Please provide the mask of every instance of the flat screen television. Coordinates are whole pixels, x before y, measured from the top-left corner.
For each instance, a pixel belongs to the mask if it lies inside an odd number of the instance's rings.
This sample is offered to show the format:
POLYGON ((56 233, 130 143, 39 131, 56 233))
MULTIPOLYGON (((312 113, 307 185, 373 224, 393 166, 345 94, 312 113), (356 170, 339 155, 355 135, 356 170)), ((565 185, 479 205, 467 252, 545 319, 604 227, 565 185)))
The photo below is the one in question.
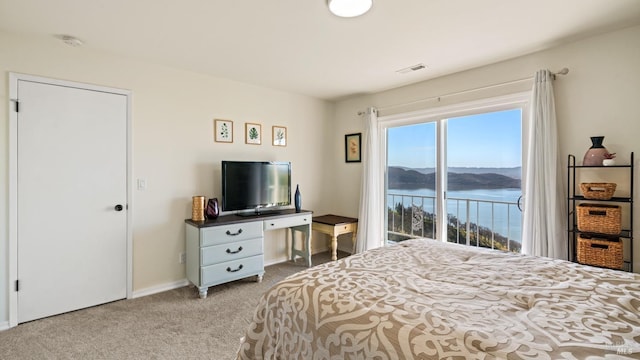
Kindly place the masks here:
POLYGON ((222 211, 239 211, 240 216, 243 210, 254 210, 254 213, 261 213, 275 211, 291 204, 291 162, 226 161, 222 161, 222 211))

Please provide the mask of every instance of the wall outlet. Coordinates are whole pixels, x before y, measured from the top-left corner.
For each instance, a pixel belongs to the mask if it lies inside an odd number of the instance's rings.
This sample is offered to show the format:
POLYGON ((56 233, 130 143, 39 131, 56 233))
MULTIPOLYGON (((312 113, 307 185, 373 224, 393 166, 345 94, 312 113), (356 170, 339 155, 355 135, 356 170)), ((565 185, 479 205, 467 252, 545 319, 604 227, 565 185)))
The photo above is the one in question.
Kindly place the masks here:
POLYGON ((187 253, 183 252, 179 254, 179 263, 183 264, 186 263, 186 254, 187 253))

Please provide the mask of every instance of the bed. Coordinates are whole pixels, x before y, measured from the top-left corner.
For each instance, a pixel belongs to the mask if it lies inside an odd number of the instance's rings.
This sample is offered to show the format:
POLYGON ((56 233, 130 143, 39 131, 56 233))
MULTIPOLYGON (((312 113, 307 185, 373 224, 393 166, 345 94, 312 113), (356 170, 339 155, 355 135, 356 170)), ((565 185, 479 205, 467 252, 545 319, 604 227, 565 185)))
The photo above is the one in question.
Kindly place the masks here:
POLYGON ((278 283, 263 295, 239 348, 237 359, 579 359, 592 358, 640 359, 640 275, 625 272, 585 266, 565 261, 475 248, 423 239, 414 239, 384 248, 379 248, 304 270, 278 283))

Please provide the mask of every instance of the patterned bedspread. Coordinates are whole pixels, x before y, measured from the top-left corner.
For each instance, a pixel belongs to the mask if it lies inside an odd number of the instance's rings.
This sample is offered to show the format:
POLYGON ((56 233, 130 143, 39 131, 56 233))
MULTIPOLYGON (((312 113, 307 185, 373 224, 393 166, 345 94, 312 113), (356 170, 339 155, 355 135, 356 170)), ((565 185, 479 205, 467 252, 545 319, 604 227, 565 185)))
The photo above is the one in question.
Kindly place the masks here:
POLYGON ((261 299, 238 352, 238 359, 577 359, 593 358, 640 359, 640 275, 586 266, 559 260, 504 253, 429 240, 410 240, 397 245, 372 250, 337 261, 310 268, 289 277, 272 288, 261 299))

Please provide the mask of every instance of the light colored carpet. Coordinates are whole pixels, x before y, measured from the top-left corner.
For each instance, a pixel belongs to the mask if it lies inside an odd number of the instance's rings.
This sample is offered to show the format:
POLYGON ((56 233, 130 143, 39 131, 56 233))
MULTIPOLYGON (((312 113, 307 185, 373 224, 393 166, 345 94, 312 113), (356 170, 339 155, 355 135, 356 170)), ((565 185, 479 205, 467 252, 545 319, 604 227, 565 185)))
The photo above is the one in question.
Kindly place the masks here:
MULTIPOLYGON (((267 267, 262 284, 255 282, 255 277, 209 288, 207 299, 199 299, 197 290, 193 285, 136 299, 120 301, 21 324, 14 328, 0 332, 0 359, 197 359, 234 359, 240 340, 251 318, 260 296, 274 284, 289 275, 305 269, 302 260, 298 259, 297 263, 288 262, 267 267)), ((312 256, 314 265, 329 261, 329 252, 312 256)))

